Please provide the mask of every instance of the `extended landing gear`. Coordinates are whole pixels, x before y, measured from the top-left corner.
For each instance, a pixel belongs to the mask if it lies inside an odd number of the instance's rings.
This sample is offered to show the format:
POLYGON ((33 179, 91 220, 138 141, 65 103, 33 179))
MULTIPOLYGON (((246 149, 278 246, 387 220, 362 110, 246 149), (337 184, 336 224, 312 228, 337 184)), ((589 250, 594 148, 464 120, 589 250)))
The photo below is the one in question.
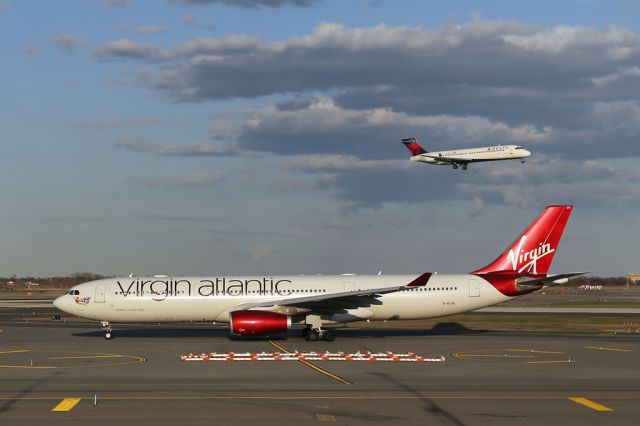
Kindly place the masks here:
POLYGON ((310 341, 316 341, 320 340, 329 341, 335 341, 335 335, 333 331, 326 329, 324 330, 320 328, 313 328, 310 326, 306 326, 302 332, 302 336, 305 340, 310 341))
POLYGON ((331 330, 313 329, 308 329, 308 331, 304 337, 308 341, 316 341, 320 340, 329 341, 335 341, 335 334, 331 330))
POLYGON ((112 330, 108 321, 101 321, 101 323, 102 327, 105 332, 105 339, 109 340, 110 339, 112 338, 112 330))
MULTIPOLYGON (((461 166, 460 164, 460 168, 463 170, 467 170, 467 166, 466 164, 462 164, 461 166)), ((452 165, 453 170, 454 169, 458 169, 459 165, 454 163, 452 165)))
POLYGON ((462 171, 463 170, 467 170, 467 165, 465 164, 461 166, 462 171))
POLYGON ((521 164, 525 164, 525 160, 523 158, 521 161, 521 164))
POLYGON ((452 164, 452 168, 454 169, 458 169, 458 165, 456 164, 452 164))

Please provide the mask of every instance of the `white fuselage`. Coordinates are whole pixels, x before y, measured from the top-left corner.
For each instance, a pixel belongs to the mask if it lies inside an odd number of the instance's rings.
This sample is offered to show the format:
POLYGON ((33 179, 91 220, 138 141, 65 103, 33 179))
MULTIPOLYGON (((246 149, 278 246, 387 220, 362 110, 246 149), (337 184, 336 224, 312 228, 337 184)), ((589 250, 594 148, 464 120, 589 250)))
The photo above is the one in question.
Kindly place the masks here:
MULTIPOLYGON (((328 293, 336 293, 404 285, 417 277, 410 275, 338 275, 334 276, 231 277, 133 277, 105 279, 77 285, 54 302, 58 308, 70 314, 94 320, 114 322, 174 322, 195 321, 228 323, 230 311, 243 304, 302 297, 328 293)), ((360 307, 347 309, 322 316, 322 323, 342 323, 366 319, 371 320, 420 319, 438 317, 461 313, 496 304, 511 299, 482 278, 475 275, 449 275, 433 274, 425 287, 419 287, 373 297, 359 297, 360 307)), ((304 315, 305 311, 298 308, 283 306, 277 312, 289 315, 304 315)))
POLYGON ((483 147, 445 151, 438 151, 421 154, 411 157, 412 161, 423 162, 436 165, 448 165, 452 164, 451 159, 456 159, 463 163, 505 160, 514 159, 523 159, 530 156, 531 152, 517 145, 499 145, 497 146, 483 147), (442 161, 437 158, 442 156, 442 161))

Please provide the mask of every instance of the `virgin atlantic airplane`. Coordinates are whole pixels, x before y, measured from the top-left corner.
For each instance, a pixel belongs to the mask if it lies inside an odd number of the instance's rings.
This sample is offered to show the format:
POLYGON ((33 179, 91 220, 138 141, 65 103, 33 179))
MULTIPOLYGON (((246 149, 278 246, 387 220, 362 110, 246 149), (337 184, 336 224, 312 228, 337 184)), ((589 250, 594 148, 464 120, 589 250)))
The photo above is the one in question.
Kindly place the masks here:
POLYGON ((183 322, 188 321, 228 323, 232 334, 243 336, 270 335, 285 332, 295 325, 303 325, 302 335, 307 341, 334 340, 336 335, 324 325, 366 320, 388 320, 423 319, 453 315, 497 304, 541 289, 545 287, 566 282, 568 278, 583 273, 547 274, 573 206, 569 205, 547 206, 525 231, 493 262, 468 274, 449 275, 426 272, 419 275, 346 275, 322 276, 273 276, 143 277, 109 278, 76 285, 53 302, 57 308, 72 315, 102 322, 107 340, 112 337, 111 322, 183 322))

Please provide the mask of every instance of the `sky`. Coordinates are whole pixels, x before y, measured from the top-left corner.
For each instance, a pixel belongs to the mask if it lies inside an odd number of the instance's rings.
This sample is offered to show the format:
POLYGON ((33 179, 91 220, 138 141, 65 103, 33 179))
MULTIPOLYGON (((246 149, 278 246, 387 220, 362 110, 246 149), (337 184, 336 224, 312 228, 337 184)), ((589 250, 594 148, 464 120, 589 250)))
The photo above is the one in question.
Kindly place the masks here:
POLYGON ((45 276, 87 271, 107 275, 150 274, 189 275, 377 273, 468 272, 490 263, 549 203, 576 205, 552 267, 553 272, 588 271, 598 275, 621 275, 638 270, 640 225, 640 4, 632 0, 495 1, 345 0, 73 0, 62 2, 0 0, 0 88, 1 200, 0 276, 45 276), (524 165, 517 161, 473 164, 465 171, 412 163, 400 139, 415 136, 428 151, 502 144, 520 144, 534 153, 524 165))

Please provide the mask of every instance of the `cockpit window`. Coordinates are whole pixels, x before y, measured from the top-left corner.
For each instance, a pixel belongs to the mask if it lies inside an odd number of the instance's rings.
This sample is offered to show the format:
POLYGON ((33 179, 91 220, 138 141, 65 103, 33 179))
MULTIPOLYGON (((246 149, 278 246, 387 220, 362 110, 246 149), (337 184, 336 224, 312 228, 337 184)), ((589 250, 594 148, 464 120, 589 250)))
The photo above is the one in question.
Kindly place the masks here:
POLYGON ((79 295, 79 290, 71 290, 67 293, 70 295, 79 295))
POLYGON ((516 149, 522 149, 522 146, 516 146, 516 149))

